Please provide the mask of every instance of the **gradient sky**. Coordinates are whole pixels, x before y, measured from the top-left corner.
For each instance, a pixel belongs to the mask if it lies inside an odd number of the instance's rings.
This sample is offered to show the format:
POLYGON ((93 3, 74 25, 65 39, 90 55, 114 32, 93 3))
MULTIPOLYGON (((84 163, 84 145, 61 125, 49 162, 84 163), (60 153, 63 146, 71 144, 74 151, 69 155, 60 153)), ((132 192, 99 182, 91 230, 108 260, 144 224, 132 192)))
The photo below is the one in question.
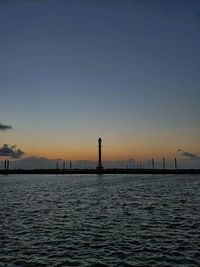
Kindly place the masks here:
POLYGON ((97 139, 100 135, 103 139, 104 158, 108 160, 122 160, 130 158, 173 157, 177 155, 177 148, 196 154, 200 153, 200 125, 199 121, 200 109, 200 73, 200 1, 171 0, 167 1, 157 0, 55 0, 33 1, 8 0, 0 2, 0 123, 12 125, 13 131, 0 132, 0 144, 16 145, 28 155, 43 156, 50 158, 79 159, 96 159, 97 139))

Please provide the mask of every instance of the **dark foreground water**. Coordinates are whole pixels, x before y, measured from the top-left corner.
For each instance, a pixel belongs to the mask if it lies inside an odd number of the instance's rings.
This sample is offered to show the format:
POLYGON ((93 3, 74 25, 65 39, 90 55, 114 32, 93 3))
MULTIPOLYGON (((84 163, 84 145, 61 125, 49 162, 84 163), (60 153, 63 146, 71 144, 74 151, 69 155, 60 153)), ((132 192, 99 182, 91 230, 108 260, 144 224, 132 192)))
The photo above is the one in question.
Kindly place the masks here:
POLYGON ((200 176, 150 175, 105 175, 101 176, 93 175, 59 175, 55 176, 45 175, 15 175, 17 176, 0 177, 0 266, 93 266, 97 267, 106 266, 182 266, 200 266, 200 176))

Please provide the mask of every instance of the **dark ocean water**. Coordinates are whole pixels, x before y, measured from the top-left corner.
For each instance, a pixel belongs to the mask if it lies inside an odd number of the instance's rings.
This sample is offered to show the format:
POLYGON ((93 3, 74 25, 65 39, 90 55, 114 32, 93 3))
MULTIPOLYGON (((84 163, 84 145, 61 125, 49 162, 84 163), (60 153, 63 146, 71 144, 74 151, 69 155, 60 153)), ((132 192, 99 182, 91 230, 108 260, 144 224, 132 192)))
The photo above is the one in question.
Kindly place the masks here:
POLYGON ((194 266, 200 266, 200 176, 150 175, 58 175, 14 175, 12 176, 0 176, 0 266, 93 266, 97 267, 106 266, 179 266, 183 267, 194 266))

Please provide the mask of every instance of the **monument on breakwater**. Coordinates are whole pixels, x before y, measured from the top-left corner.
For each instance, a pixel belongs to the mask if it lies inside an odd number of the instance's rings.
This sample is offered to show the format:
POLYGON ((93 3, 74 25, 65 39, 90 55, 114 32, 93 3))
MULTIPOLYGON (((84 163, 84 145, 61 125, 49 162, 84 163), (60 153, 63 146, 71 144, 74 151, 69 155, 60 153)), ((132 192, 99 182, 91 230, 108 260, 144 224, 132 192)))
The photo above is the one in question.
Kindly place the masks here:
POLYGON ((96 169, 99 171, 103 170, 102 159, 102 140, 100 137, 98 140, 98 165, 96 169))

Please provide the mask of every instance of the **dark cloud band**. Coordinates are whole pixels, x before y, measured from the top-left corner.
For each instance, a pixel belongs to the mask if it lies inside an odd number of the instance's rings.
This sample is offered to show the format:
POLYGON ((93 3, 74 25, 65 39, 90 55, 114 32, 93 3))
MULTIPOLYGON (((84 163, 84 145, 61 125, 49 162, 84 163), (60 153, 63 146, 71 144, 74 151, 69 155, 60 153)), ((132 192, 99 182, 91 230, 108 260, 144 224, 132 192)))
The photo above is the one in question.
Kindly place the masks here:
POLYGON ((3 125, 5 124, 0 123, 0 131, 4 131, 12 129, 12 126, 8 125, 3 125))
POLYGON ((6 144, 4 144, 0 149, 0 157, 6 157, 18 159, 19 158, 25 154, 21 149, 17 149, 16 146, 10 146, 6 144))
POLYGON ((196 154, 189 152, 181 150, 183 149, 178 149, 178 152, 182 154, 180 155, 189 159, 195 159, 193 160, 197 159, 200 159, 200 157, 196 154))

